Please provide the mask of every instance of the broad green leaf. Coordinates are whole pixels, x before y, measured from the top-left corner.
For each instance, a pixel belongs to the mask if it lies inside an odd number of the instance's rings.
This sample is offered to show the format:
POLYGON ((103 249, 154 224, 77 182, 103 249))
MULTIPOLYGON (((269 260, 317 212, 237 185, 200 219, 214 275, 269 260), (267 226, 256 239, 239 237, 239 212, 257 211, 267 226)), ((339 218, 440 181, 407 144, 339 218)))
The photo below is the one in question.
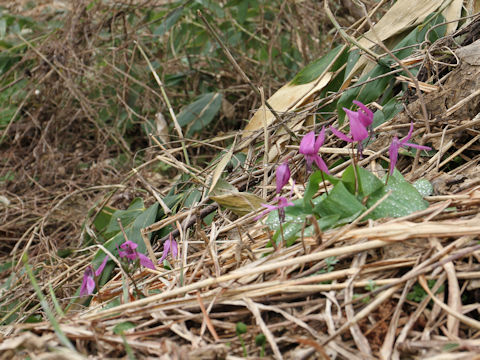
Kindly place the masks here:
POLYGON ((429 196, 433 194, 433 187, 431 183, 428 180, 424 179, 420 179, 413 183, 413 185, 420 194, 421 196, 426 197, 424 196, 429 196))
POLYGON ((109 239, 115 235, 120 232, 120 228, 117 219, 120 219, 122 224, 124 228, 132 222, 145 210, 143 200, 140 198, 135 198, 130 205, 127 210, 117 210, 111 214, 110 220, 103 233, 104 238, 109 239))
POLYGON ((321 58, 316 60, 308 65, 299 72, 294 78, 291 83, 294 85, 306 84, 318 78, 331 64, 334 59, 341 50, 343 53, 335 62, 331 70, 334 71, 339 67, 338 64, 343 65, 347 60, 347 51, 346 46, 340 45, 333 49, 321 58))
POLYGON ((350 164, 344 172, 342 176, 342 180, 345 185, 350 192, 354 194, 356 189, 358 190, 358 195, 362 198, 371 194, 379 189, 384 186, 381 180, 367 170, 361 167, 356 166, 356 175, 355 177, 354 167, 350 164), (358 178, 358 186, 356 187, 356 177, 358 178))
POLYGON ((101 232, 107 227, 110 222, 112 218, 112 215, 117 211, 113 208, 108 206, 104 206, 98 214, 95 219, 93 223, 97 231, 101 232))
POLYGON ((311 206, 310 202, 314 195, 316 194, 323 179, 335 185, 341 180, 334 177, 328 174, 324 173, 320 170, 318 170, 310 175, 309 180, 307 186, 305 190, 303 201, 304 201, 304 206, 307 212, 311 211, 311 206))
POLYGON ((375 192, 367 199, 367 207, 371 207, 387 193, 391 190, 393 191, 391 195, 378 206, 368 217, 375 219, 386 217, 399 217, 408 215, 416 211, 422 210, 428 208, 428 202, 424 200, 422 196, 413 185, 407 182, 399 172, 395 170, 393 175, 389 177, 388 184, 375 192))
POLYGON ((327 197, 316 206, 314 210, 317 213, 321 216, 326 216, 336 214, 340 215, 340 219, 349 217, 359 212, 366 210, 366 209, 358 199, 351 193, 348 190, 342 182, 338 182, 334 187, 329 193, 327 197))
POLYGON ((222 100, 222 95, 219 93, 212 93, 214 92, 201 95, 198 99, 184 108, 178 115, 177 119, 180 126, 190 125, 187 134, 189 136, 205 128, 213 119, 217 114, 220 109, 222 100))

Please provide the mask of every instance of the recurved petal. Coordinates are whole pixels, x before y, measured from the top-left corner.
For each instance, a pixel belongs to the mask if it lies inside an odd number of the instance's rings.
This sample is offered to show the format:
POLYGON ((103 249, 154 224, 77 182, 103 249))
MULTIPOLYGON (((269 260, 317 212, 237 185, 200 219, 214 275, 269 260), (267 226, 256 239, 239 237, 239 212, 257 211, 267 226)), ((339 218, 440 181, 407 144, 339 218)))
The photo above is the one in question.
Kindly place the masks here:
POLYGON ((321 146, 323 145, 325 137, 325 127, 322 127, 322 128, 316 139, 314 149, 315 156, 317 154, 321 146))
POLYGON ((329 174, 329 172, 328 168, 326 164, 320 155, 316 155, 314 159, 315 162, 318 168, 324 172, 328 174, 329 174))
POLYGON ((141 253, 138 253, 138 257, 140 261, 140 264, 145 267, 155 270, 155 267, 152 261, 145 255, 141 253))
POLYGON ((390 168, 390 175, 392 175, 394 171, 395 167, 398 157, 398 152, 401 145, 397 137, 395 136, 389 148, 390 168))
POLYGON ((95 276, 99 277, 101 273, 102 273, 109 258, 109 256, 107 255, 102 262, 98 268, 95 272, 95 276))
POLYGON ((332 126, 330 126, 330 129, 334 135, 343 140, 350 143, 354 141, 352 138, 350 138, 346 135, 341 132, 332 126))
POLYGON ((361 116, 360 119, 362 123, 365 127, 367 127, 372 124, 374 115, 372 111, 366 106, 362 103, 360 101, 354 100, 353 103, 359 107, 363 113, 364 116, 361 116))

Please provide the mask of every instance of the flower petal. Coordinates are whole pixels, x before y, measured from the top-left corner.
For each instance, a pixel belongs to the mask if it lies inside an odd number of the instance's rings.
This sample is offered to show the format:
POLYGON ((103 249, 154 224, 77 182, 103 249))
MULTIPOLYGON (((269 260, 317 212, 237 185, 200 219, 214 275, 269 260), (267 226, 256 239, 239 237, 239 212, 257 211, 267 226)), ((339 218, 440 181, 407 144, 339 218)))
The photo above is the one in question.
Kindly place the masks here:
POLYGON ((299 148, 299 153, 300 153, 305 155, 314 153, 315 141, 315 133, 316 132, 312 131, 308 133, 302 138, 299 148))
POLYGON ((125 250, 125 249, 129 249, 134 250, 138 247, 138 244, 129 240, 128 240, 119 246, 121 247, 121 248, 125 250))
POLYGON ((402 143, 402 147, 412 147, 421 150, 431 150, 431 147, 415 144, 407 142, 403 142, 405 143, 402 143))
POLYGON ((172 239, 171 250, 172 257, 176 259, 178 255, 178 245, 176 240, 174 239, 172 239))
POLYGON ((141 253, 138 253, 138 257, 140 261, 140 264, 145 267, 155 270, 155 266, 151 260, 145 255, 141 253))
POLYGON ((335 135, 339 138, 345 141, 350 143, 355 141, 351 138, 350 138, 332 126, 330 126, 330 129, 334 135, 335 135))
POLYGON ((360 115, 360 120, 365 127, 367 127, 371 125, 372 124, 374 115, 372 111, 362 103, 360 101, 354 100, 353 103, 358 106, 361 110, 360 115))
POLYGON ((350 122, 350 133, 352 137, 353 140, 359 142, 367 138, 368 136, 368 132, 366 126, 362 123, 360 119, 360 115, 358 113, 354 113, 358 116, 349 116, 350 122))
POLYGON ((276 193, 280 193, 283 187, 287 184, 289 180, 291 175, 290 170, 288 165, 288 161, 286 161, 277 167, 276 174, 276 193))
POLYGON ((173 237, 169 236, 171 237, 164 242, 164 247, 163 251, 162 256, 159 261, 161 264, 163 261, 167 256, 170 249, 171 243, 171 238, 173 237))
POLYGON ((94 273, 97 278, 102 273, 109 258, 108 254, 104 259, 101 264, 98 268, 94 273))
POLYGON ((398 159, 398 152, 401 145, 400 142, 396 136, 395 136, 389 148, 390 168, 390 175, 392 175, 394 171, 396 163, 398 159))
POLYGON ((328 168, 326 164, 320 155, 316 155, 314 159, 316 164, 319 169, 328 174, 329 174, 329 172, 328 168))
POLYGON ((314 154, 316 155, 318 152, 321 146, 323 145, 325 137, 325 127, 322 127, 322 128, 316 139, 314 147, 314 154))
POLYGON ((79 295, 81 296, 90 295, 93 293, 95 287, 95 283, 93 277, 93 271, 91 266, 89 265, 85 270, 85 271, 79 295))
POLYGON ((404 146, 402 145, 404 144, 411 138, 413 131, 413 126, 414 128, 413 120, 410 125, 410 128, 408 133, 406 137, 405 137, 401 140, 400 141, 400 146, 404 146))

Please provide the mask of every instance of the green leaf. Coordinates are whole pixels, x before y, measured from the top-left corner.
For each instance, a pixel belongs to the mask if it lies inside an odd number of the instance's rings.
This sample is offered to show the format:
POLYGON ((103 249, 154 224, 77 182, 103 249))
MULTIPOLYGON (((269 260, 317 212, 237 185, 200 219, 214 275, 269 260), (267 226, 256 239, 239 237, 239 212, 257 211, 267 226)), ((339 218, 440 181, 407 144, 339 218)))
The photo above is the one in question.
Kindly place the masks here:
MULTIPOLYGON (((127 225, 124 225, 125 232, 129 241, 135 242, 138 246, 136 250, 141 253, 145 254, 146 250, 145 244, 141 235, 141 229, 146 227, 154 223, 156 218, 158 207, 158 203, 154 204, 136 216, 135 220, 127 225)), ((105 248, 110 251, 113 255, 117 255, 118 253, 117 249, 125 240, 123 233, 119 232, 111 239, 104 243, 105 248)), ((103 272, 99 283, 102 285, 107 281, 112 271, 115 266, 113 262, 109 261, 106 266, 103 272)), ((96 270, 106 256, 103 251, 99 250, 94 257, 92 264, 96 270)), ((149 233, 147 238, 151 238, 151 233, 149 233)), ((143 207, 143 200, 142 205, 143 207)))
POLYGON ((114 326, 113 331, 114 333, 118 335, 130 329, 136 328, 134 327, 137 326, 133 323, 128 321, 124 322, 122 322, 114 326))
MULTIPOLYGON (((367 170, 361 167, 356 166, 356 170, 358 179, 358 195, 362 198, 369 195, 383 187, 384 185, 381 180, 367 170)), ((354 170, 353 165, 349 165, 342 175, 342 180, 345 185, 349 191, 353 194, 355 193, 356 183, 356 179, 354 170)))
POLYGON ((343 65, 347 60, 348 53, 346 48, 342 44, 333 49, 321 58, 316 60, 308 65, 299 72, 294 78, 291 82, 292 85, 296 85, 305 84, 310 82, 318 78, 332 62, 341 50, 344 49, 342 55, 337 59, 333 65, 332 70, 334 71, 339 68, 339 64, 343 65))
MULTIPOLYGON (((117 219, 120 219, 123 226, 125 227, 129 225, 133 221, 145 210, 143 200, 140 198, 135 198, 130 205, 127 210, 116 210, 111 214, 109 222, 104 231, 102 235, 103 235, 105 239, 109 239, 114 236, 120 232, 120 228, 117 219)), ((106 213, 105 216, 109 216, 106 213)))
POLYGON ((169 13, 166 18, 153 32, 154 35, 159 36, 163 35, 167 32, 177 23, 178 19, 182 16, 184 8, 185 7, 181 6, 169 13))
POLYGON ((102 232, 108 225, 111 222, 112 216, 115 212, 114 208, 108 206, 104 206, 98 214, 95 219, 93 223, 97 231, 102 232))
POLYGON ((217 114, 220 109, 222 100, 222 95, 219 93, 212 93, 214 92, 201 95, 198 99, 184 108, 178 115, 177 119, 180 126, 190 125, 187 134, 189 136, 205 128, 213 119, 217 114))
POLYGON ((424 179, 420 179, 413 183, 413 185, 417 190, 420 194, 421 196, 426 197, 424 196, 429 196, 433 194, 433 187, 431 183, 428 180, 424 179))
POLYGON ((314 211, 321 216, 326 216, 334 214, 339 214, 340 219, 350 217, 367 209, 362 204, 346 187, 343 182, 338 182, 330 192, 328 196, 315 207, 314 211))
POLYGON ((312 198, 317 192, 319 188, 320 184, 324 179, 335 185, 341 180, 334 177, 328 174, 324 173, 320 170, 318 170, 310 175, 307 186, 305 190, 303 201, 304 201, 304 206, 307 212, 311 212, 311 206, 310 202, 312 198))
POLYGON ((428 208, 428 202, 424 200, 422 196, 413 185, 407 182, 399 172, 395 170, 393 175, 389 177, 388 184, 372 194, 367 201, 367 207, 371 207, 387 193, 391 190, 393 191, 391 195, 378 206, 368 217, 375 219, 386 217, 399 217, 408 215, 416 211, 422 210, 428 208))

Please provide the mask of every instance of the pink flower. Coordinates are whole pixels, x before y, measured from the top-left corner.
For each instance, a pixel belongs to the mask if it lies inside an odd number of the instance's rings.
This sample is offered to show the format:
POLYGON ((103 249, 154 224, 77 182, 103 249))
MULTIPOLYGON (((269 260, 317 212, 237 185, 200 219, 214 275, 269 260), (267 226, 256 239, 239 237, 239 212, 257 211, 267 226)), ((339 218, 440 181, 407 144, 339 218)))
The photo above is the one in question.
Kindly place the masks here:
POLYGON ((390 175, 392 175, 394 171, 396 163, 398 159, 398 153, 400 148, 412 147, 421 150, 431 150, 431 148, 427 146, 423 146, 406 142, 411 138, 413 131, 413 122, 411 122, 410 128, 408 133, 406 137, 401 140, 399 140, 397 136, 394 137, 391 144, 389 149, 390 165, 390 175))
POLYGON ((79 296, 84 296, 92 294, 95 288, 95 282, 93 278, 93 270, 90 264, 85 270, 83 280, 81 286, 79 296))
POLYGON ((119 246, 125 251, 118 250, 119 256, 122 257, 127 257, 130 261, 134 261, 138 258, 141 265, 148 268, 155 270, 155 266, 151 260, 145 255, 136 251, 137 246, 139 245, 129 240, 119 246))
POLYGON ((164 248, 162 256, 159 261, 161 264, 163 261, 167 256, 169 252, 170 252, 173 258, 177 258, 178 254, 178 245, 172 234, 170 234, 170 237, 164 243, 164 248))
POLYGON ((331 131, 338 137, 343 140, 350 143, 357 142, 358 144, 360 156, 362 152, 362 146, 361 142, 369 136, 368 130, 373 122, 373 112, 366 107, 365 105, 358 101, 354 101, 352 102, 361 108, 355 112, 346 108, 343 108, 347 115, 349 119, 350 128, 350 132, 348 136, 344 134, 335 128, 330 126, 331 131))
POLYGON ((96 271, 94 271, 92 266, 90 265, 86 268, 81 286, 79 295, 82 296, 91 295, 95 289, 95 285, 94 274, 96 278, 97 277, 102 273, 109 258, 107 254, 99 267, 96 271))
POLYGON ((289 180, 291 175, 290 170, 288 164, 288 160, 287 160, 279 166, 277 167, 276 174, 276 190, 277 194, 281 192, 282 188, 287 184, 289 180))
POLYGON ((319 169, 325 172, 325 173, 329 173, 327 166, 321 157, 318 153, 319 149, 323 145, 325 137, 325 128, 323 127, 316 139, 314 131, 310 132, 304 136, 300 143, 299 152, 305 156, 306 161, 307 173, 311 172, 311 166, 314 161, 319 169))
POLYGON ((282 224, 285 220, 285 208, 289 206, 294 206, 294 204, 290 201, 284 197, 281 196, 274 199, 277 201, 277 205, 264 204, 260 204, 263 206, 268 209, 255 218, 255 220, 257 220, 263 217, 272 211, 277 210, 278 210, 279 215, 279 219, 282 224))
POLYGON ((119 246, 126 251, 123 251, 119 250, 119 256, 122 257, 126 257, 130 260, 134 260, 138 257, 137 254, 136 248, 138 247, 138 244, 137 244, 129 240, 119 246))

